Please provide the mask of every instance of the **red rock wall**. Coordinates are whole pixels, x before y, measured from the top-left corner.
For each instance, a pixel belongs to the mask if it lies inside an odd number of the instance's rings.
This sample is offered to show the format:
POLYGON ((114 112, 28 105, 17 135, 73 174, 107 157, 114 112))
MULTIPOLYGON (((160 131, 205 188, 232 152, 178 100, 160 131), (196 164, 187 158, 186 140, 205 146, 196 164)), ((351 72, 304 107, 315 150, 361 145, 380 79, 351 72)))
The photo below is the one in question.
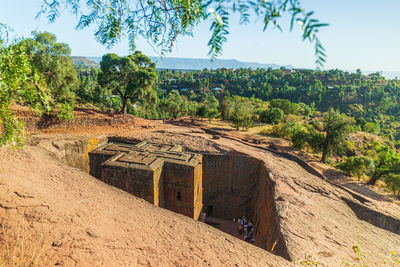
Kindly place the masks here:
POLYGON ((258 246, 283 257, 290 260, 290 258, 285 241, 283 238, 280 227, 279 215, 276 208, 274 183, 270 176, 264 163, 262 161, 259 167, 259 177, 255 191, 253 195, 250 212, 248 216, 255 226, 255 237, 256 235, 255 244, 258 246))
POLYGON ((201 194, 202 190, 201 183, 202 179, 201 174, 201 164, 195 166, 189 165, 184 165, 179 162, 175 163, 171 162, 165 162, 164 165, 163 176, 164 192, 165 208, 172 211, 188 216, 196 220, 198 219, 201 209, 202 202, 201 201, 202 196, 201 194), (177 198, 179 193, 180 199, 177 198))
POLYGON ((101 180, 106 183, 110 185, 126 191, 137 197, 144 199, 150 203, 154 204, 154 182, 153 177, 155 172, 151 170, 135 169, 127 167, 122 167, 120 166, 116 167, 104 165, 102 169, 101 176, 101 180))
POLYGON ((229 220, 246 215, 255 226, 255 245, 272 252, 285 258, 290 259, 280 228, 279 216, 275 204, 275 197, 274 182, 270 177, 267 169, 264 163, 260 160, 244 155, 203 155, 203 195, 204 211, 207 212, 212 205, 212 216, 215 217, 229 220))
POLYGON ((250 213, 250 202, 255 189, 259 174, 259 169, 260 161, 251 157, 240 155, 221 155, 205 154, 203 157, 203 211, 208 212, 212 205, 212 216, 230 220, 250 213))

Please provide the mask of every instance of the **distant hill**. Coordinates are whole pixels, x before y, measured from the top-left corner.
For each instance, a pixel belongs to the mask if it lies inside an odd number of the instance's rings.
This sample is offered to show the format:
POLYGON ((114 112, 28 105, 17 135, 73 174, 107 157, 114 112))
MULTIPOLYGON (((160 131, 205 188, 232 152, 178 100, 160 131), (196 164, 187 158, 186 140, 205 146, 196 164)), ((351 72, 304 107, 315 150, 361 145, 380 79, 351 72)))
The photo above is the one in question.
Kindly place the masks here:
MULTIPOLYGON (((72 56, 72 58, 74 65, 82 67, 90 67, 99 68, 99 63, 96 61, 91 60, 86 57, 72 56)), ((101 58, 100 59, 101 61, 101 58)))
MULTIPOLYGON (((265 64, 253 62, 244 62, 233 59, 229 60, 223 59, 217 59, 211 62, 210 59, 186 58, 181 58, 167 57, 163 58, 155 57, 150 57, 151 60, 156 63, 156 68, 159 69, 191 70, 202 70, 205 68, 209 69, 228 68, 238 69, 239 68, 254 68, 252 69, 261 68, 270 68, 276 69, 282 67, 289 69, 295 69, 295 67, 291 65, 265 64)), ((98 67, 102 57, 72 57, 74 64, 82 66, 98 67)), ((387 79, 393 79, 400 76, 400 72, 382 72, 381 74, 387 79)), ((366 75, 377 71, 362 71, 366 75)), ((350 72, 356 72, 353 70, 346 70, 350 72)))
MULTIPOLYGON (((186 70, 184 69, 193 70, 201 70, 205 68, 209 69, 228 68, 238 69, 239 68, 254 68, 252 69, 261 68, 268 68, 270 67, 275 69, 283 66, 274 64, 264 64, 252 62, 243 62, 233 59, 228 60, 226 59, 217 59, 213 61, 209 59, 185 58, 167 58, 151 57, 151 60, 156 63, 158 69, 179 69, 186 70)), ((286 68, 295 68, 292 66, 284 66, 286 68)))
MULTIPOLYGON (((205 68, 209 69, 228 68, 238 69, 239 68, 254 68, 252 69, 261 68, 268 68, 270 67, 275 69, 281 67, 283 65, 271 64, 264 64, 252 62, 244 62, 233 59, 229 60, 223 59, 217 59, 213 61, 209 59, 187 58, 181 58, 167 57, 163 58, 155 57, 150 57, 151 60, 156 63, 157 69, 166 69, 189 70, 202 70, 205 68)), ((101 57, 85 57, 89 60, 98 63, 101 61, 101 57)), ((289 65, 290 66, 284 66, 282 67, 289 68, 295 68, 289 65)))
MULTIPOLYGON (((381 71, 381 75, 387 79, 391 79, 400 78, 400 72, 387 72, 383 71, 382 73, 381 71)), ((371 73, 376 73, 376 71, 363 71, 363 74, 366 75, 370 74, 371 73)))

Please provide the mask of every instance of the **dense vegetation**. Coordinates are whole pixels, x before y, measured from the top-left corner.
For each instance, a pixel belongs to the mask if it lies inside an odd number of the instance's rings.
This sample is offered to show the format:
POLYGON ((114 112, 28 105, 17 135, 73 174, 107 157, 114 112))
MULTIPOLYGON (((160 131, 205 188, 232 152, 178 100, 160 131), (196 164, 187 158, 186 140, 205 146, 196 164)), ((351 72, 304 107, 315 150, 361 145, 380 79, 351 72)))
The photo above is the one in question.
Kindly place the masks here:
POLYGON ((353 117, 365 131, 387 135, 393 138, 399 139, 400 93, 400 80, 387 80, 378 73, 367 75, 362 75, 359 69, 355 74, 339 70, 322 71, 302 70, 268 69, 240 69, 236 70, 228 69, 219 69, 217 70, 207 70, 191 72, 165 71, 160 72, 159 86, 161 91, 167 94, 174 89, 190 98, 193 93, 197 95, 212 91, 221 102, 224 96, 238 95, 249 98, 256 98, 266 102, 275 99, 285 99, 298 104, 305 103, 301 108, 308 112, 315 110, 325 112, 332 108, 353 117))

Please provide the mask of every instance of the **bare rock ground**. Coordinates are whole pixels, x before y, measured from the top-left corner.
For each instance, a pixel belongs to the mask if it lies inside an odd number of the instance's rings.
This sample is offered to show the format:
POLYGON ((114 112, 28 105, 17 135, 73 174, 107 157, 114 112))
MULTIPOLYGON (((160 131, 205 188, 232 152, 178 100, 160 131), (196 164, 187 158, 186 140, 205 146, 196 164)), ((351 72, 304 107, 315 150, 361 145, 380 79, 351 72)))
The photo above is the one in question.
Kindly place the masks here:
POLYGON ((154 206, 127 193, 109 186, 79 170, 65 165, 50 157, 48 153, 37 147, 28 147, 23 150, 12 151, 6 148, 0 148, 1 165, 0 163, 0 252, 5 264, 14 258, 18 261, 22 260, 37 259, 39 266, 288 266, 289 262, 264 250, 248 244, 213 228, 205 224, 154 206))

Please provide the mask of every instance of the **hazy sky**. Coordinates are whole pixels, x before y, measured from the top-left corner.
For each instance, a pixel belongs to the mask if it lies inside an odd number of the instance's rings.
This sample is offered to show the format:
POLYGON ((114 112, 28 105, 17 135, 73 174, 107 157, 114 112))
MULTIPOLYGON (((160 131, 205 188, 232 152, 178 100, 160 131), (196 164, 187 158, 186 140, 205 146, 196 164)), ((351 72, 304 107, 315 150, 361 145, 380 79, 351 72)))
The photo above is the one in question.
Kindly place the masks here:
MULTIPOLYGON (((328 57, 326 69, 337 68, 351 70, 359 68, 372 71, 400 71, 400 18, 398 14, 400 10, 400 0, 302 0, 303 5, 306 9, 315 11, 317 17, 320 21, 330 23, 329 27, 322 29, 319 36, 327 51, 328 57)), ((283 26, 284 32, 271 28, 265 32, 262 31, 262 23, 259 21, 246 26, 241 26, 236 23, 230 24, 230 35, 220 58, 227 59, 237 59, 242 61, 279 64, 286 65, 290 64, 299 67, 314 68, 314 51, 311 44, 302 41, 298 28, 289 34, 289 24, 283 20, 283 26)), ((77 18, 73 16, 66 10, 54 24, 49 24, 44 17, 39 20, 35 19, 35 15, 39 9, 43 0, 0 0, 0 22, 10 25, 18 35, 29 36, 32 30, 49 31, 56 34, 60 41, 68 43, 72 50, 72 55, 79 56, 101 56, 110 51, 124 56, 129 52, 126 40, 109 50, 99 44, 93 38, 94 28, 81 31, 73 30, 77 23, 77 18)), ((166 55, 173 57, 183 57, 206 58, 208 51, 207 43, 210 36, 208 21, 195 29, 193 38, 181 37, 172 53, 166 55)), ((146 41, 140 39, 136 46, 149 56, 157 54, 146 41)))

